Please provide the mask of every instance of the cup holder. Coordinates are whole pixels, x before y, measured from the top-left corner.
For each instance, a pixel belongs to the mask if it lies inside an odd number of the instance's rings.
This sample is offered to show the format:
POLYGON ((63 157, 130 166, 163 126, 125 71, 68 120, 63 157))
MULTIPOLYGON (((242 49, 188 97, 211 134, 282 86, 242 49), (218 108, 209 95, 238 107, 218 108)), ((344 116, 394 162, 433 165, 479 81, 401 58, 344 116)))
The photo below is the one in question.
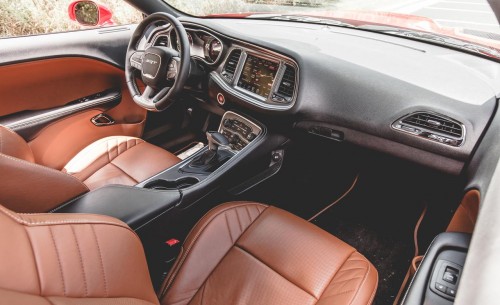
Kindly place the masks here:
POLYGON ((160 179, 152 181, 148 183, 143 188, 158 190, 174 190, 183 189, 193 185, 199 182, 200 181, 196 178, 192 177, 184 177, 173 181, 160 179))

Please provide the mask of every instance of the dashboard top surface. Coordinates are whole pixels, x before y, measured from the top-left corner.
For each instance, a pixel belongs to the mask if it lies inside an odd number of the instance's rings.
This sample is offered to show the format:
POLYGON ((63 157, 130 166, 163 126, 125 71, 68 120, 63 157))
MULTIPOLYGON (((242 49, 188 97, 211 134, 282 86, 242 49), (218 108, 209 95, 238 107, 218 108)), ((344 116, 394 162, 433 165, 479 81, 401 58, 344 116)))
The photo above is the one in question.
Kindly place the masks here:
MULTIPOLYGON (((470 54, 436 45, 389 35, 339 27, 311 24, 277 21, 230 19, 210 19, 180 18, 187 27, 198 27, 207 29, 230 44, 239 44, 278 53, 293 59, 300 69, 300 81, 295 106, 280 115, 293 115, 295 122, 318 122, 376 137, 375 145, 386 151, 395 150, 391 145, 395 143, 411 147, 415 149, 408 158, 419 158, 418 152, 427 152, 455 160, 463 164, 468 160, 493 114, 500 91, 500 63, 470 54), (463 124, 466 131, 465 142, 459 147, 451 147, 394 130, 390 124, 407 115, 421 111, 435 113, 451 118, 463 124), (378 139, 384 140, 378 144, 378 139)), ((269 116, 277 113, 272 111, 267 111, 243 104, 250 110, 263 112, 269 116)))

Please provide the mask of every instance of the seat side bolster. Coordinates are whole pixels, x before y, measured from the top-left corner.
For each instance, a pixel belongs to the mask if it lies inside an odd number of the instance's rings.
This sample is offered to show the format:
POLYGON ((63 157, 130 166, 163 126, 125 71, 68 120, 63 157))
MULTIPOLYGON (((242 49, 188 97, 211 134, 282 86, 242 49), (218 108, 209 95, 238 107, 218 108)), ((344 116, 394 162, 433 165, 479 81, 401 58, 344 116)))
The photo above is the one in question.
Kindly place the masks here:
POLYGON ((0 202, 6 207, 16 212, 47 212, 67 201, 89 191, 87 187, 79 180, 69 175, 53 169, 32 163, 0 153, 0 167, 2 170, 2 182, 0 185, 0 202))
POLYGON ((163 284, 159 295, 162 304, 188 304, 215 268, 234 245, 242 234, 249 228, 268 207, 267 205, 260 204, 252 202, 233 202, 221 205, 213 209, 204 216, 194 227, 189 234, 187 239, 184 243, 176 263, 170 272, 163 284))
POLYGON ((16 133, 10 129, 4 126, 0 125, 0 153, 13 157, 21 159, 30 162, 34 163, 35 159, 32 151, 30 147, 23 138, 16 133))

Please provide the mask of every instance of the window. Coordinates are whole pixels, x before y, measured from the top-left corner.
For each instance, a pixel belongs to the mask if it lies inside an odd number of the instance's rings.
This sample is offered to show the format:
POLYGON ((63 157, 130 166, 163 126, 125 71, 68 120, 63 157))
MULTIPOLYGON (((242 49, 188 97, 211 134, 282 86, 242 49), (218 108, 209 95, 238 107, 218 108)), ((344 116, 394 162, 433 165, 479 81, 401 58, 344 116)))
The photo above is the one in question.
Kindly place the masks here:
POLYGON ((122 0, 99 0, 99 4, 108 9, 111 13, 111 19, 107 22, 103 24, 95 26, 83 26, 70 19, 68 8, 74 0, 61 0, 57 1, 47 0, 0 0, 0 38, 60 32, 71 31, 98 27, 138 23, 142 18, 141 12, 131 6, 126 2, 122 0))

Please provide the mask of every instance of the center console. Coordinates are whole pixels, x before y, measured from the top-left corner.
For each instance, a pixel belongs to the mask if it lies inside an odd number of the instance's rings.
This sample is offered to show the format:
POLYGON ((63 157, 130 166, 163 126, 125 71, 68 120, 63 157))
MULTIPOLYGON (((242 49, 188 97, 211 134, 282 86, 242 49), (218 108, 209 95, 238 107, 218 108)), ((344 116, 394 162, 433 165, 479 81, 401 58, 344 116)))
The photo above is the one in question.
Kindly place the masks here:
POLYGON ((117 185, 110 185, 88 193, 83 196, 65 204, 53 211, 59 213, 88 213, 106 215, 120 219, 128 224, 134 230, 140 229, 175 207, 182 208, 188 207, 218 188, 222 179, 235 169, 239 163, 258 151, 259 146, 264 143, 266 132, 265 126, 256 121, 234 112, 228 111, 223 115, 218 131, 207 132, 207 139, 209 144, 190 157, 146 180, 133 187, 117 185))

